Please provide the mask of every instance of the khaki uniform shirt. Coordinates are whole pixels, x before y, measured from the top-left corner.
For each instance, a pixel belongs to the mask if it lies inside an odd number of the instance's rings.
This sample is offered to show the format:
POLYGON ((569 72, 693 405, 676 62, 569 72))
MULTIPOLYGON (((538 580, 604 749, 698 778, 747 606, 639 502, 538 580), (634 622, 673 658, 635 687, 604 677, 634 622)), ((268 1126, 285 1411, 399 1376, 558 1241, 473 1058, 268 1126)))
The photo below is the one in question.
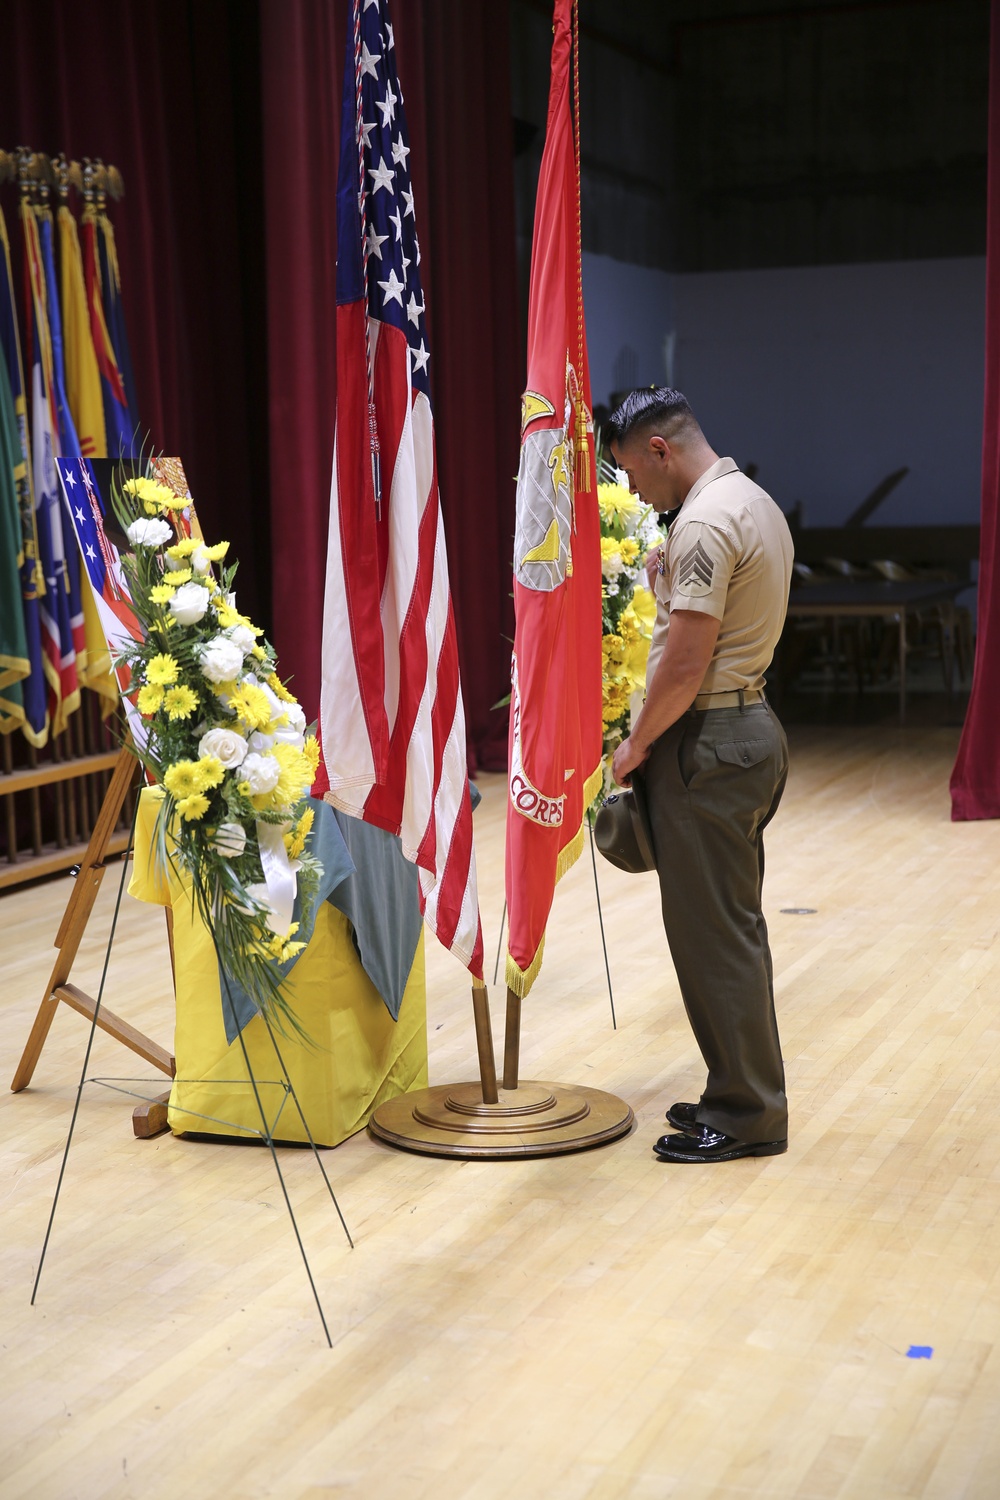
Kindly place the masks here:
POLYGON ((700 693, 761 689, 785 620, 793 557, 792 539, 785 517, 767 493, 742 473, 731 458, 721 458, 700 477, 685 498, 673 522, 661 558, 655 586, 657 614, 645 677, 648 686, 665 647, 671 610, 688 609, 710 614, 721 621, 718 639, 700 693))

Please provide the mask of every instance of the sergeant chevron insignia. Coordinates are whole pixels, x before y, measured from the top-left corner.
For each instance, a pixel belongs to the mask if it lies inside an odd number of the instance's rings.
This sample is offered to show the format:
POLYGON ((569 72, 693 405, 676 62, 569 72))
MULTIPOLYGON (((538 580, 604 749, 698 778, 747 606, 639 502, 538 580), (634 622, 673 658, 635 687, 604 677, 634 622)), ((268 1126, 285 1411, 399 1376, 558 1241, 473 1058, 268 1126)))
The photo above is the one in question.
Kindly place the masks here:
POLYGON ((715 564, 699 540, 681 560, 678 571, 678 592, 693 597, 700 597, 710 592, 715 564))

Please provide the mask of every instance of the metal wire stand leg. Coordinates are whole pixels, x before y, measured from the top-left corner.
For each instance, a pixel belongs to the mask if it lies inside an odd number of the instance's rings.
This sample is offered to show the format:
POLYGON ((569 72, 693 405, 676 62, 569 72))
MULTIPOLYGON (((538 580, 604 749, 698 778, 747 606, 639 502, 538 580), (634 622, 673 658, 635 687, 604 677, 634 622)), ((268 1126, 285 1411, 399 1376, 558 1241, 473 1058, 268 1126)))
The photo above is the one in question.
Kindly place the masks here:
POLYGON ((53 1225, 78 1114, 97 1025, 121 904, 128 873, 129 860, 133 844, 140 797, 136 796, 128 843, 122 857, 122 872, 100 981, 73 1110, 54 1196, 29 1304, 34 1305, 53 1225))
POLYGON ((597 872, 593 820, 592 816, 588 811, 587 818, 593 871, 602 945, 613 1025, 613 1029, 617 1030, 612 984, 606 943, 601 900, 597 872))
POLYGON ((308 1139, 309 1144, 341 1223, 350 1248, 354 1249, 354 1243, 352 1238, 305 1116, 300 1104, 275 1036, 270 1021, 265 1017, 265 1024, 288 1090, 308 1139))
POLYGON ((500 958, 503 942, 504 929, 507 913, 506 899, 504 902, 499 933, 494 976, 494 984, 497 985, 500 958))
MULTIPOLYGON (((221 983, 230 1012, 233 1024, 236 1029, 249 1081, 251 1085, 261 1121, 263 1137, 270 1151, 313 1295, 326 1339, 329 1347, 333 1346, 324 1312, 299 1229, 275 1147, 272 1133, 263 1106, 242 1031, 237 1020, 226 971, 220 962, 219 967, 221 983)), ((213 934, 213 942, 218 960, 218 948, 213 934)))

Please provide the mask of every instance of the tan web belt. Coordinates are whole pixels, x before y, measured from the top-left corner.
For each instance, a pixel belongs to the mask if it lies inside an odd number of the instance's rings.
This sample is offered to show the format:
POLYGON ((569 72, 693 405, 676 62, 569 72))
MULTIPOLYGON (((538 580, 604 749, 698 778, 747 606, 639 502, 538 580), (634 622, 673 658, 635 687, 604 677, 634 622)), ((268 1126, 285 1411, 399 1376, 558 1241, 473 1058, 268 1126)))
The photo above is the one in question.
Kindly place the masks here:
POLYGON ((765 701, 764 690, 756 689, 698 693, 691 706, 692 710, 697 711, 737 707, 765 701))

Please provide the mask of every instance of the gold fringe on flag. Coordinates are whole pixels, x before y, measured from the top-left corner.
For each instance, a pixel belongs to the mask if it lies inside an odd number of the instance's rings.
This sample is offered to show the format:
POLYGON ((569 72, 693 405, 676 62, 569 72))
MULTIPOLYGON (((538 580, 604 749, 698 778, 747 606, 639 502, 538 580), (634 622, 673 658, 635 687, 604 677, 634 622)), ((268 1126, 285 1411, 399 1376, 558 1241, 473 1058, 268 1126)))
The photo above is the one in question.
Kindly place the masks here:
POLYGON ((508 952, 505 967, 505 981, 507 988, 522 999, 527 995, 540 970, 544 949, 544 934, 531 964, 523 971, 508 952))

